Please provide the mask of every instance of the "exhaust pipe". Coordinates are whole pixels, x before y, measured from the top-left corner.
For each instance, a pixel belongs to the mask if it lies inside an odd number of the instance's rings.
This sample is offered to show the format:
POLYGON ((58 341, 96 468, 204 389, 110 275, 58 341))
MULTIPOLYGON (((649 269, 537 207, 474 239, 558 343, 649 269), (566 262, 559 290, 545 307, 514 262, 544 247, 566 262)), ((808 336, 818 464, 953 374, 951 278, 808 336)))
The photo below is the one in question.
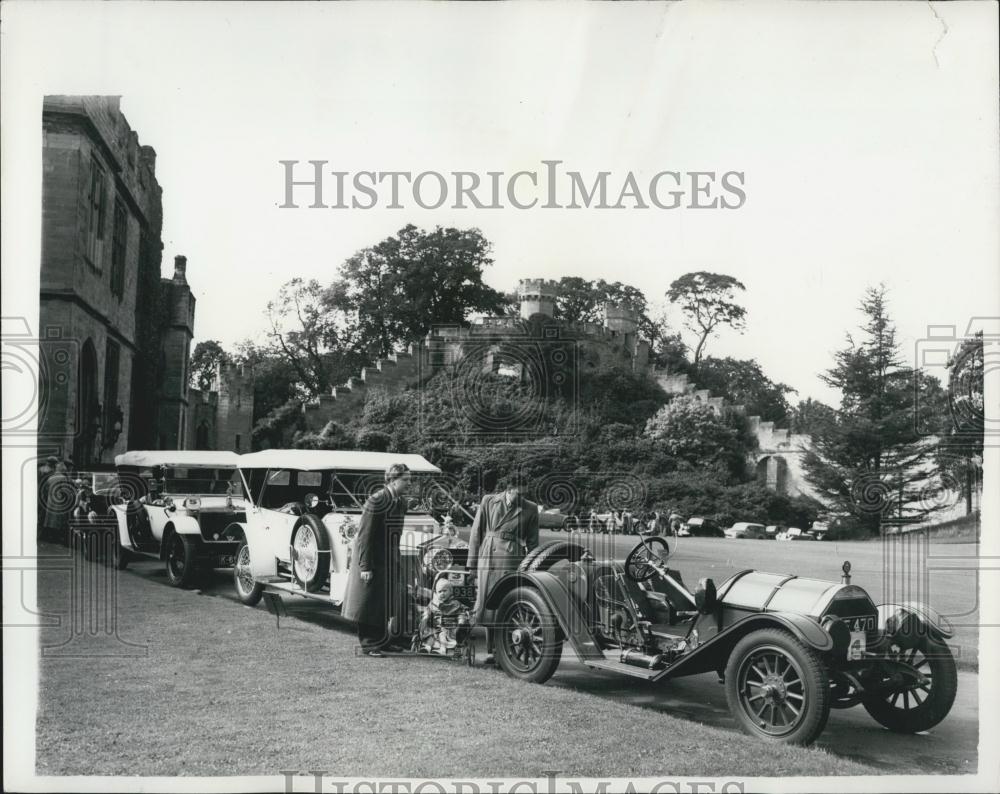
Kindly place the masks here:
POLYGON ((626 664, 651 670, 663 666, 663 658, 661 654, 649 655, 633 649, 630 649, 623 652, 621 656, 621 661, 626 664))

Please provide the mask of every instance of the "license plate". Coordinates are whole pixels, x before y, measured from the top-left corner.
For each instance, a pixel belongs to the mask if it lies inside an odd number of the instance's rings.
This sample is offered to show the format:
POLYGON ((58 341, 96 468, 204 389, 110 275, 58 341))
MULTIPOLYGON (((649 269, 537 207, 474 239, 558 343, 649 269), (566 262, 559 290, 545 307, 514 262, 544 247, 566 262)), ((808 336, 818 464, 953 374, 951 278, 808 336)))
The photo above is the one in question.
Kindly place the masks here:
POLYGON ((851 632, 867 632, 874 631, 876 627, 876 616, 872 615, 867 616, 849 617, 841 618, 847 625, 851 632))
POLYGON ((452 585, 452 592, 454 598, 461 600, 470 601, 474 601, 476 596, 476 587, 470 585, 456 586, 452 585))
POLYGON ((866 635, 864 631, 852 631, 850 643, 847 656, 848 660, 859 660, 864 658, 864 653, 866 649, 866 635))

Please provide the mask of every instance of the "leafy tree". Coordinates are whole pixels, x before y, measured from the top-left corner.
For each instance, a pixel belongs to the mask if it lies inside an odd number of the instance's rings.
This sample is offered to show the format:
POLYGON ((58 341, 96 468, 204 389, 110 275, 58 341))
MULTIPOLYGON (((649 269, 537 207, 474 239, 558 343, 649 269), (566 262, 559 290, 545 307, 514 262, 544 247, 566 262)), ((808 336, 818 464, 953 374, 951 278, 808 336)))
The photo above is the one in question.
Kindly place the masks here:
MULTIPOLYGON (((943 468, 961 489, 965 498, 967 514, 973 512, 973 495, 979 486, 982 472, 985 414, 984 387, 984 339, 981 331, 973 336, 962 340, 948 363, 949 382, 946 399, 947 403, 946 420, 941 428, 940 462, 943 468)), ((938 413, 933 406, 921 405, 921 418, 938 413)))
POLYGON ((786 395, 795 391, 791 386, 772 381, 765 375, 757 362, 752 360, 740 360, 729 357, 718 359, 706 356, 698 370, 698 384, 700 388, 708 389, 715 394, 725 396, 731 403, 744 406, 746 415, 759 415, 763 421, 784 422, 790 411, 786 395))
POLYGON ((726 472, 733 479, 746 479, 747 458, 757 442, 749 432, 744 417, 734 412, 726 412, 720 416, 707 404, 692 396, 681 395, 674 398, 651 418, 646 425, 645 435, 657 441, 679 462, 690 468, 714 468, 726 472))
POLYGON ((302 403, 296 399, 292 399, 281 406, 271 411, 256 422, 252 431, 252 443, 256 449, 281 448, 290 446, 295 434, 304 431, 304 419, 302 411, 302 403))
POLYGON ((314 280, 295 278, 283 285, 276 299, 268 304, 267 312, 271 325, 272 352, 282 357, 296 374, 298 387, 303 396, 316 396, 329 393, 332 386, 345 381, 361 366, 370 363, 360 349, 357 330, 351 325, 349 316, 332 304, 330 292, 314 280))
POLYGON ((694 369, 698 369, 707 339, 716 333, 719 327, 725 325, 740 331, 744 328, 746 309, 735 302, 735 290, 745 291, 745 285, 731 276, 700 271, 685 274, 674 281, 666 293, 669 300, 679 306, 685 315, 685 325, 697 338, 692 364, 694 369))
POLYGON ((576 322, 602 323, 604 319, 604 303, 633 307, 637 313, 637 327, 639 335, 651 342, 655 348, 666 327, 661 319, 655 319, 651 316, 647 298, 640 289, 622 282, 608 282, 604 280, 589 280, 578 277, 562 277, 559 282, 559 294, 556 299, 554 316, 565 321, 576 322))
POLYGON ((339 277, 330 288, 329 305, 350 319, 350 325, 356 329, 358 346, 372 358, 389 355, 401 345, 418 341, 436 324, 467 324, 468 315, 474 312, 501 313, 507 304, 505 296, 482 282, 484 269, 493 263, 489 255, 491 245, 478 229, 434 228, 430 233, 411 224, 398 231, 397 235, 356 253, 342 265, 339 277))
POLYGON ((820 424, 813 433, 813 446, 804 457, 805 474, 819 494, 828 497, 835 511, 852 519, 871 534, 879 534, 890 519, 902 523, 918 521, 938 507, 927 495, 934 488, 937 472, 934 457, 936 438, 919 433, 914 420, 916 407, 914 382, 918 393, 933 388, 932 379, 918 376, 901 361, 895 328, 888 314, 885 287, 869 289, 859 306, 866 318, 859 341, 848 335, 847 347, 835 354, 835 364, 822 378, 842 393, 837 422, 820 424))
POLYGON ((208 340, 197 343, 190 357, 188 367, 188 382, 191 387, 206 391, 211 388, 218 367, 229 363, 231 358, 218 341, 214 340, 208 340))
POLYGON ((800 400, 796 406, 790 409, 789 416, 789 428, 792 433, 810 435, 819 433, 825 426, 836 422, 836 410, 820 401, 808 398, 804 400, 800 400))

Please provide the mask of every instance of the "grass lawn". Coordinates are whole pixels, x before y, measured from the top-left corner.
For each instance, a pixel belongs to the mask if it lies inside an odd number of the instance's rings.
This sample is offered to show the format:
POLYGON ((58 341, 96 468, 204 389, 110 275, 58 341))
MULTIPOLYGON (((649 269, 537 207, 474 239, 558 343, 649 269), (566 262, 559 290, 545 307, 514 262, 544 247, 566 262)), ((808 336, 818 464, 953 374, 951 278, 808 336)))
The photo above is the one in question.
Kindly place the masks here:
MULTIPOLYGON (((78 647, 117 656, 67 656, 75 646, 64 646, 56 657, 45 651, 41 660, 37 737, 37 772, 58 775, 195 775, 278 774, 283 770, 325 770, 334 775, 441 777, 540 776, 555 770, 574 776, 740 775, 745 776, 870 774, 875 770, 821 751, 771 744, 570 689, 520 684, 495 671, 438 660, 393 658, 373 659, 355 656, 355 637, 349 626, 334 618, 306 621, 283 619, 280 631, 263 607, 252 609, 222 598, 177 590, 127 571, 117 576, 118 637, 146 648, 145 657, 105 636, 78 647)), ((39 608, 69 617, 70 608, 91 607, 89 599, 71 599, 71 572, 52 569, 39 572, 39 608)), ((42 630, 42 649, 64 643, 70 631, 65 625, 42 630)), ((95 566, 85 562, 81 573, 93 576, 95 566)))

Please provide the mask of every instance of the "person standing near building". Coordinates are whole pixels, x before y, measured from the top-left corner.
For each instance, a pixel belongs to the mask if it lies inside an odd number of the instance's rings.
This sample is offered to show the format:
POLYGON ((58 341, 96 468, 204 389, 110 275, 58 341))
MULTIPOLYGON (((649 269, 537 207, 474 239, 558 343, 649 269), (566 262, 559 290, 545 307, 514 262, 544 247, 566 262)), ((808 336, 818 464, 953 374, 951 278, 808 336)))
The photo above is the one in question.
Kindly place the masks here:
POLYGON ((399 546, 407 507, 406 495, 410 488, 411 474, 406 464, 393 464, 384 472, 385 486, 368 498, 363 509, 343 604, 343 617, 357 622, 359 640, 363 652, 370 657, 381 657, 383 650, 400 651, 404 647, 394 644, 389 626, 393 617, 400 630, 408 625, 406 587, 403 581, 399 546))
POLYGON ((492 663, 494 650, 493 613, 486 609, 486 599, 493 586, 504 574, 516 570, 527 553, 537 547, 539 530, 538 521, 539 510, 537 504, 523 498, 516 480, 512 478, 500 482, 500 492, 485 496, 478 507, 472 526, 467 568, 477 571, 477 590, 473 618, 474 624, 487 626, 487 652, 486 663, 492 663))

